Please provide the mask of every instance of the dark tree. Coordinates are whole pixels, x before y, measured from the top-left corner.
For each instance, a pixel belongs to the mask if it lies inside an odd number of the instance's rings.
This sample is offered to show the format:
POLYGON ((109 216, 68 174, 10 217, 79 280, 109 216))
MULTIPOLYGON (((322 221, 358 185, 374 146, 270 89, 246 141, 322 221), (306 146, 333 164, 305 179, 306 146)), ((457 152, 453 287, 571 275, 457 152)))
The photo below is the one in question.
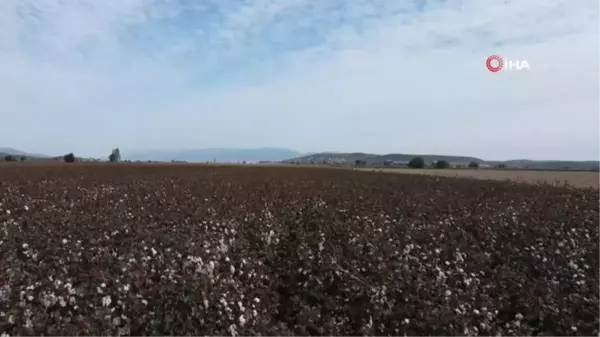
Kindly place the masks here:
POLYGON ((412 168, 423 168, 425 167, 425 163, 422 157, 415 157, 409 161, 408 166, 412 168))
POLYGON ((14 161, 15 161, 15 158, 11 155, 7 155, 4 157, 5 161, 9 162, 14 161))
POLYGON ((75 161, 75 157, 73 153, 68 153, 70 154, 67 154, 63 157, 65 162, 68 163, 74 163, 75 161))
POLYGON ((435 163, 435 168, 440 169, 445 169, 450 167, 450 166, 449 162, 442 160, 440 160, 435 163))
POLYGON ((20 159, 21 163, 22 162, 26 161, 26 157, 25 156, 21 156, 20 159))
POLYGON ((119 162, 121 159, 120 151, 117 147, 116 149, 113 149, 111 154, 109 156, 109 161, 112 162, 119 162))
POLYGON ((467 166, 470 168, 477 168, 479 167, 479 163, 473 161, 467 166))

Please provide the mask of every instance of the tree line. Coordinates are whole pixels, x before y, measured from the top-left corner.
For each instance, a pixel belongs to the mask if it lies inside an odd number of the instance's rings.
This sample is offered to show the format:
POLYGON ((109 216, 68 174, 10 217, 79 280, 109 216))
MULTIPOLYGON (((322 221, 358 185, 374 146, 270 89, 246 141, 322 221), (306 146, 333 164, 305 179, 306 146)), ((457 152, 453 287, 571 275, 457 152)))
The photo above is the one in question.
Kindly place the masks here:
MULTIPOLYGON (((421 157, 416 157, 407 162, 407 166, 411 168, 423 169, 427 166, 424 159, 421 157)), ((443 160, 439 160, 434 162, 431 166, 437 169, 443 169, 450 168, 451 164, 447 161, 443 160)), ((367 165, 367 161, 358 159, 355 162, 355 166, 363 166, 367 165)), ((473 168, 478 168, 480 164, 472 160, 466 167, 473 168)), ((458 164, 457 167, 461 167, 458 164)))
MULTIPOLYGON (((119 148, 117 148, 112 150, 111 154, 108 156, 109 162, 120 162, 121 160, 121 156, 119 148)), ((65 155, 63 157, 64 162, 69 163, 73 163, 77 161, 77 159, 73 152, 65 155)))
POLYGON ((26 161, 27 158, 24 156, 6 155, 4 158, 5 161, 9 162, 13 162, 22 161, 20 162, 26 161))
MULTIPOLYGON (((27 156, 23 156, 13 155, 8 154, 4 156, 4 161, 9 162, 23 162, 28 160, 27 156)), ((117 148, 112 150, 111 154, 108 156, 109 162, 121 162, 121 156, 119 148, 117 148)), ((67 163, 74 163, 78 160, 74 153, 68 153, 63 156, 62 155, 62 160, 67 163)), ((61 159, 61 157, 55 157, 54 160, 61 159)), ((51 160, 53 158, 47 158, 51 160)))

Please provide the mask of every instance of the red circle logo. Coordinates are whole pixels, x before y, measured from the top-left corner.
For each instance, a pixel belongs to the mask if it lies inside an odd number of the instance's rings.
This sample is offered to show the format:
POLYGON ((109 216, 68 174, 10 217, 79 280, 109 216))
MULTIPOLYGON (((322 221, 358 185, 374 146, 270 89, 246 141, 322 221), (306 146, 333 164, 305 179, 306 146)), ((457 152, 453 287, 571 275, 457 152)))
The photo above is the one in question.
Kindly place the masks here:
POLYGON ((492 55, 487 58, 486 62, 486 66, 489 71, 493 72, 497 72, 502 69, 503 65, 503 61, 501 57, 497 55, 492 55), (493 64, 496 63, 496 65, 493 64))

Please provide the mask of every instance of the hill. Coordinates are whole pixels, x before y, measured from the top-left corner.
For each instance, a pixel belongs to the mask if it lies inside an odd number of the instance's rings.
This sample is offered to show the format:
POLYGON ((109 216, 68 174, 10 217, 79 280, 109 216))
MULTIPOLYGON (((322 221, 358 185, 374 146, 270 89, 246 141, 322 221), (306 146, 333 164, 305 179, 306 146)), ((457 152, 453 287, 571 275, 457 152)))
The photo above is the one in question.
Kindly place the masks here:
POLYGON ((0 161, 4 161, 4 158, 8 155, 10 155, 16 157, 24 157, 28 160, 35 159, 45 159, 50 158, 50 156, 42 154, 32 153, 27 152, 10 147, 0 147, 0 161))
MULTIPOLYGON (((21 161, 21 157, 25 157, 26 161, 37 161, 49 162, 58 161, 62 162, 64 159, 64 155, 54 156, 50 156, 45 154, 31 153, 10 147, 0 147, 0 161, 5 161, 5 156, 9 155, 13 156, 17 161, 21 161)), ((96 161, 96 159, 92 158, 76 157, 76 161, 96 161)))
POLYGON ((290 159, 282 162, 287 163, 299 163, 303 164, 314 163, 336 163, 340 164, 349 163, 354 163, 355 160, 363 160, 369 165, 383 165, 387 162, 407 163, 412 159, 416 157, 421 157, 429 164, 436 161, 443 160, 447 161, 453 164, 467 164, 473 161, 479 163, 485 162, 481 159, 473 157, 460 156, 438 155, 397 154, 388 154, 382 155, 356 152, 358 153, 344 153, 324 152, 290 159))
POLYGON ((290 149, 282 148, 264 148, 250 149, 228 148, 213 148, 209 149, 183 150, 162 150, 148 151, 123 155, 124 159, 136 161, 137 160, 145 161, 149 160, 156 161, 170 161, 174 160, 178 161, 197 162, 211 162, 213 161, 225 163, 246 162, 271 161, 281 161, 302 155, 301 153, 290 149))
MULTIPOLYGON (((510 169, 577 171, 598 171, 600 167, 600 161, 531 160, 519 159, 500 161, 492 161, 474 157, 430 154, 404 154, 394 153, 381 155, 377 154, 358 152, 345 153, 331 152, 304 154, 297 151, 285 148, 266 148, 243 149, 239 148, 216 148, 189 150, 156 150, 123 155, 123 160, 142 161, 154 161, 217 162, 226 163, 267 161, 271 162, 309 164, 353 164, 357 160, 365 161, 368 166, 405 165, 413 158, 422 157, 428 165, 439 160, 447 161, 452 165, 467 165, 473 161, 484 167, 496 167, 500 165, 510 169)), ((24 157, 28 160, 41 160, 62 161, 62 155, 53 157, 43 154, 31 153, 10 147, 0 147, 0 161, 4 161, 5 155, 11 155, 17 157, 24 157)), ((78 161, 97 161, 92 158, 78 158, 78 161)))
POLYGON ((326 163, 327 164, 354 164, 355 160, 362 160, 368 165, 372 166, 395 165, 406 165, 412 158, 421 157, 429 165, 434 162, 441 160, 447 161, 452 165, 467 165, 472 162, 476 162, 483 167, 496 167, 500 165, 512 169, 545 170, 552 170, 597 171, 600 166, 600 161, 577 161, 543 160, 539 161, 522 159, 501 161, 489 161, 475 157, 443 155, 422 154, 387 154, 383 155, 355 152, 357 153, 344 153, 324 152, 290 159, 282 161, 285 163, 316 164, 326 163))

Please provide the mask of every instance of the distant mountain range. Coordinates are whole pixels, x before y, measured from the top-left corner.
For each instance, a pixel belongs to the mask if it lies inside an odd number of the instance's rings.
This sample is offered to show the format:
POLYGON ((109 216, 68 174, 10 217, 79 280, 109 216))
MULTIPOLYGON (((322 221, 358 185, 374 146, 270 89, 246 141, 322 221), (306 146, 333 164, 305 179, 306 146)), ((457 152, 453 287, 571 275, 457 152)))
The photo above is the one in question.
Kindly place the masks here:
POLYGON ((304 155, 302 153, 292 150, 284 148, 262 148, 250 149, 228 148, 211 148, 207 149, 187 150, 159 150, 127 154, 123 153, 123 159, 131 160, 135 161, 139 160, 144 161, 150 160, 155 161, 167 161, 210 162, 214 161, 224 163, 248 162, 271 161, 277 162, 304 155))
POLYGON ((2 159, 7 155, 18 156, 23 156, 29 158, 48 158, 51 157, 43 154, 30 153, 12 148, 10 147, 0 147, 0 155, 2 159))
MULTIPOLYGON (((272 162, 308 164, 352 164, 357 160, 365 161, 367 165, 384 165, 384 163, 392 163, 396 165, 403 165, 415 157, 422 157, 427 164, 441 160, 446 161, 454 165, 466 165, 472 162, 476 162, 482 167, 487 166, 494 167, 500 165, 511 168, 542 170, 597 170, 600 166, 600 161, 572 161, 550 160, 538 161, 525 159, 501 161, 489 161, 474 157, 427 154, 375 154, 358 152, 350 153, 328 152, 306 154, 291 149, 267 147, 263 148, 246 149, 238 148, 216 148, 189 150, 159 150, 131 153, 122 152, 122 159, 134 161, 164 161, 209 162, 215 161, 220 163, 253 162, 267 161, 272 162)), ((62 158, 62 156, 54 157, 42 154, 29 153, 9 147, 0 147, 0 162, 7 155, 24 156, 28 159, 41 159, 62 158)))
MULTIPOLYGON (((141 152, 127 153, 121 150, 122 159, 134 161, 164 161, 209 162, 215 161, 223 163, 254 162, 264 161, 277 162, 304 155, 303 153, 285 148, 262 148, 250 149, 228 148, 211 148, 209 149, 181 150, 156 150, 141 152)), ((0 160, 3 160, 6 155, 10 155, 19 157, 23 156, 29 159, 37 159, 62 158, 63 153, 59 156, 51 156, 43 154, 30 153, 9 147, 0 147, 0 160)))

